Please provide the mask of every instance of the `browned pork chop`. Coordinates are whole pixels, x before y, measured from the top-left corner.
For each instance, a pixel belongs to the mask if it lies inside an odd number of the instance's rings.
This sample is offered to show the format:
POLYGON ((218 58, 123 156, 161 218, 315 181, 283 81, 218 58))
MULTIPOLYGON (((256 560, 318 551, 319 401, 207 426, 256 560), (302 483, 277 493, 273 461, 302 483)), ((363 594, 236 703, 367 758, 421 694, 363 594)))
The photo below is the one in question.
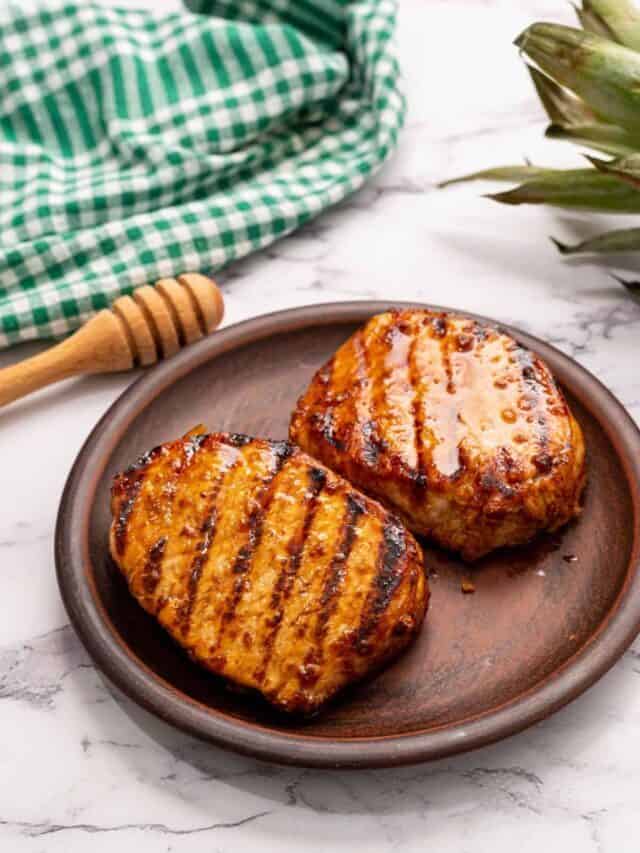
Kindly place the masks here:
POLYGON ((135 597, 200 664, 240 685, 260 690, 271 703, 286 711, 313 712, 340 690, 385 663, 407 646, 421 626, 429 596, 420 548, 398 518, 291 444, 231 435, 202 433, 159 446, 115 479, 112 494, 111 552, 135 597))
POLYGON ((585 477, 585 449, 581 430, 545 363, 505 333, 459 315, 405 309, 375 316, 337 351, 333 358, 318 371, 292 414, 290 440, 402 515, 411 529, 473 560, 498 547, 526 542, 542 529, 556 529, 577 515, 585 477))

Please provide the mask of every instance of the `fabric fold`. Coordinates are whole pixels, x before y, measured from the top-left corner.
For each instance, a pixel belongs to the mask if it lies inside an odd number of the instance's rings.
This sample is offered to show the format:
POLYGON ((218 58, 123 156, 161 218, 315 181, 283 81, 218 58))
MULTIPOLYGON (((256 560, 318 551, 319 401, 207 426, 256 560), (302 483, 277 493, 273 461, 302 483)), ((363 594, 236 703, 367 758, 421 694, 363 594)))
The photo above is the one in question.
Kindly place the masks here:
POLYGON ((190 2, 189 10, 171 14, 65 3, 25 10, 11 4, 0 12, 0 348, 24 340, 65 335, 114 298, 143 283, 190 270, 211 272, 281 237, 360 187, 394 149, 405 111, 393 43, 396 8, 392 1, 266 0, 190 2))

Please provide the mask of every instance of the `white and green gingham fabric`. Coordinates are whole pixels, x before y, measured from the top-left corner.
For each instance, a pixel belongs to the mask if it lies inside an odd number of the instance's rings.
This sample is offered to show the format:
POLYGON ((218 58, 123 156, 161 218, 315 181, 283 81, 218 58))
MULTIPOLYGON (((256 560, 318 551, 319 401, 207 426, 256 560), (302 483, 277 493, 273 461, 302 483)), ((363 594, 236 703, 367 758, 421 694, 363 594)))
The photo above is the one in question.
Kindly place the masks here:
POLYGON ((396 5, 388 0, 202 0, 175 14, 108 8, 80 0, 76 3, 49 2, 30 8, 12 4, 0 7, 0 348, 29 339, 64 335, 115 297, 143 283, 190 270, 213 271, 282 236, 359 187, 393 150, 404 113, 404 101, 398 86, 398 68, 392 47, 396 5))

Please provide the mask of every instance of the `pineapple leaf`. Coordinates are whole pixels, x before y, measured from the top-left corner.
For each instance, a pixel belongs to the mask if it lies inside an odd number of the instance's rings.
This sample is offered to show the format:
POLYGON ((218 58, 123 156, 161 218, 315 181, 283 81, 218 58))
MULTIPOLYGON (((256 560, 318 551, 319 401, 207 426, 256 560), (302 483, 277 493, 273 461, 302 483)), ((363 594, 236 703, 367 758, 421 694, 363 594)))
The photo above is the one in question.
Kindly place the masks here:
POLYGON ((611 253, 633 251, 640 250, 640 228, 632 228, 630 229, 623 229, 606 232, 572 245, 563 243, 552 237, 551 239, 562 255, 572 255, 582 253, 611 253))
POLYGON ((587 125, 569 125, 553 124, 549 125, 545 133, 548 138, 568 141, 578 145, 589 147, 600 152, 616 156, 625 156, 633 153, 640 148, 640 137, 636 139, 625 130, 614 125, 603 123, 595 123, 587 125))
POLYGON ((583 29, 588 32, 616 41, 618 40, 606 21, 595 12, 588 0, 584 0, 582 7, 575 7, 576 14, 583 29))
POLYGON ((597 35, 569 27, 547 23, 538 23, 532 25, 516 39, 516 44, 527 57, 561 86, 570 90, 589 106, 600 119, 628 129, 640 135, 640 55, 635 51, 597 35))
POLYGON ((597 120, 592 110, 583 102, 567 89, 561 86, 548 76, 527 63, 526 67, 531 77, 537 93, 548 116, 552 123, 563 126, 588 125, 597 120))
POLYGON ((562 171, 562 170, 538 168, 530 164, 516 165, 492 168, 471 173, 458 177, 446 180, 438 184, 438 188, 444 188, 459 183, 479 180, 506 181, 510 182, 521 181, 562 171))
POLYGON ((586 155, 586 159, 602 173, 614 176, 640 190, 640 153, 634 153, 628 156, 609 161, 604 160, 586 155))
POLYGON ((546 134, 552 138, 561 138, 591 147, 604 152, 619 156, 637 150, 640 146, 640 133, 635 136, 622 128, 600 120, 590 107, 568 90, 534 67, 526 65, 540 99, 551 122, 546 134))
POLYGON ((545 204, 570 209, 580 209, 616 213, 629 213, 640 212, 640 193, 613 175, 601 173, 594 169, 580 170, 552 170, 552 174, 543 175, 528 181, 513 189, 503 192, 490 195, 493 200, 512 205, 527 204, 545 204))
POLYGON ((636 280, 630 280, 622 278, 612 274, 612 278, 620 284, 624 286, 631 295, 637 300, 640 298, 640 281, 636 280))
POLYGON ((584 29, 592 33, 608 38, 634 50, 640 50, 640 8, 630 0, 583 0, 581 8, 577 8, 576 12, 584 29))

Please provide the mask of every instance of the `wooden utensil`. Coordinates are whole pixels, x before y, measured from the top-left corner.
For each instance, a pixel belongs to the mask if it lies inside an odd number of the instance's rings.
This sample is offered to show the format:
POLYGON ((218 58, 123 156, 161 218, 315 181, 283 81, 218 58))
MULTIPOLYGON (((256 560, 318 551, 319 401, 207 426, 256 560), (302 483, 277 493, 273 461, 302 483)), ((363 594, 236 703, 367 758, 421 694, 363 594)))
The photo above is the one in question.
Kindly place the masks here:
POLYGON ((224 308, 221 292, 211 278, 195 273, 187 273, 172 279, 161 279, 152 287, 147 285, 137 288, 131 296, 122 296, 115 300, 110 309, 101 310, 70 337, 43 353, 0 371, 0 407, 45 386, 78 375, 121 371, 152 364, 177 352, 181 347, 202 337, 217 327, 222 320, 224 308))

